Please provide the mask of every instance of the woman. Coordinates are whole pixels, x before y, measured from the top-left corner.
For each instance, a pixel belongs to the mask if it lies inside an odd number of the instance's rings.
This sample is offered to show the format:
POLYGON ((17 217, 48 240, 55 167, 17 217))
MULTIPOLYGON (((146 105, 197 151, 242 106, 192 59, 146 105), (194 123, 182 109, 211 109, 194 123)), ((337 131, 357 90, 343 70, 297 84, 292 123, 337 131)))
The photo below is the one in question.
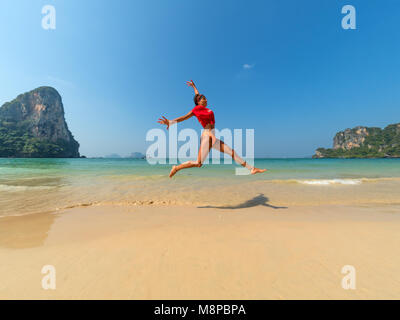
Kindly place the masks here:
POLYGON ((212 147, 222 152, 229 154, 237 163, 250 170, 251 174, 255 174, 265 172, 267 169, 259 169, 251 166, 236 154, 237 153, 222 141, 216 138, 215 133, 215 120, 213 111, 207 108, 207 100, 205 96, 199 93, 193 81, 187 81, 187 85, 193 87, 195 93, 194 102, 196 106, 187 114, 181 117, 171 120, 166 119, 164 116, 159 119, 158 123, 167 125, 167 130, 171 124, 172 124, 184 121, 194 116, 196 116, 204 129, 200 141, 200 146, 197 161, 188 161, 177 166, 173 166, 169 175, 171 179, 176 173, 182 169, 197 167, 201 167, 209 152, 212 147))

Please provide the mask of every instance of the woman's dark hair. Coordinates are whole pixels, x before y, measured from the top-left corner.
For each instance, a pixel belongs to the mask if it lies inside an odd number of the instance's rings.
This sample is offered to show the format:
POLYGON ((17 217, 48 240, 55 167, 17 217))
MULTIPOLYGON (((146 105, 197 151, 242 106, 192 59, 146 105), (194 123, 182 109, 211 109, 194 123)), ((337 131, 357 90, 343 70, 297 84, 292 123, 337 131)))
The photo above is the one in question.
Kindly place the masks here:
POLYGON ((196 94, 194 97, 194 102, 197 107, 199 101, 205 96, 201 94, 196 94))

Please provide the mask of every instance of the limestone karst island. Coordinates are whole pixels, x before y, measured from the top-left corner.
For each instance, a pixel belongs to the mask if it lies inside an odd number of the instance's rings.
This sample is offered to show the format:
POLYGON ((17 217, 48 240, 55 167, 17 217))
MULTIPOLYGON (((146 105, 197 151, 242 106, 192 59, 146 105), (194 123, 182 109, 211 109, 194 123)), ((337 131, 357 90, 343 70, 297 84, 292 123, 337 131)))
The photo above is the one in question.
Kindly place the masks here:
POLYGON ((331 149, 320 148, 316 150, 316 154, 312 158, 400 158, 400 123, 389 125, 383 129, 376 127, 365 127, 359 126, 352 129, 347 129, 336 134, 333 143, 333 148, 331 149))
POLYGON ((76 158, 80 157, 79 150, 79 144, 74 138, 68 128, 64 115, 64 109, 61 97, 57 90, 51 87, 40 87, 29 92, 20 95, 12 101, 4 104, 0 107, 0 157, 25 158, 76 158))

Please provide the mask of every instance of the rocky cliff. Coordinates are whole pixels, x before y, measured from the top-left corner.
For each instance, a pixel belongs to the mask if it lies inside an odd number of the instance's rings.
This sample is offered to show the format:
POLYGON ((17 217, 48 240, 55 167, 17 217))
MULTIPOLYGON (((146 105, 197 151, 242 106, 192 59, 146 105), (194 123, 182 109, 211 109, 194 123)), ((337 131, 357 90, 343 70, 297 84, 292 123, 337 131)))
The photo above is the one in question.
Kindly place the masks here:
POLYGON ((333 141, 333 149, 327 149, 321 148, 317 149, 314 158, 369 158, 400 157, 400 123, 389 125, 383 129, 375 127, 365 127, 359 126, 352 129, 347 129, 336 134, 333 141))
POLYGON ((0 157, 46 157, 69 158, 79 157, 79 144, 74 138, 68 128, 64 115, 64 109, 61 97, 57 91, 51 87, 41 87, 20 95, 12 101, 6 103, 0 107, 0 157))

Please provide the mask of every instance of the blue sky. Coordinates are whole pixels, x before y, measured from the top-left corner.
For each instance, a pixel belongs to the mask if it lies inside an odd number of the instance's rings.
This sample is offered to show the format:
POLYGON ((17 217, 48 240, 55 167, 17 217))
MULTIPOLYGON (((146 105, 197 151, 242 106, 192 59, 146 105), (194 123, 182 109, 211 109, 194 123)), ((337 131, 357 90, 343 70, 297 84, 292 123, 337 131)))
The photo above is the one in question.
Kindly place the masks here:
MULTIPOLYGON (((62 95, 69 128, 81 145, 80 153, 87 156, 101 156, 112 153, 126 155, 135 151, 144 152, 149 144, 145 142, 146 131, 159 126, 156 121, 160 115, 173 118, 186 114, 193 106, 193 92, 185 84, 185 80, 194 80, 214 111, 218 128, 255 128, 255 152, 257 157, 294 157, 311 156, 317 147, 330 147, 335 133, 346 128, 361 125, 382 127, 400 121, 400 2, 396 0, 348 0, 292 0, 234 1, 230 0, 164 1, 26 0, 0 2, 0 35, 1 39, 0 62, 0 104, 13 99, 19 94, 43 85, 54 86, 62 95), (357 13, 357 30, 344 30, 341 26, 341 8, 348 3, 356 7, 357 13), (56 7, 56 30, 45 30, 41 28, 42 7, 48 3, 56 7)), ((202 129, 196 119, 192 118, 178 127, 202 129)))

